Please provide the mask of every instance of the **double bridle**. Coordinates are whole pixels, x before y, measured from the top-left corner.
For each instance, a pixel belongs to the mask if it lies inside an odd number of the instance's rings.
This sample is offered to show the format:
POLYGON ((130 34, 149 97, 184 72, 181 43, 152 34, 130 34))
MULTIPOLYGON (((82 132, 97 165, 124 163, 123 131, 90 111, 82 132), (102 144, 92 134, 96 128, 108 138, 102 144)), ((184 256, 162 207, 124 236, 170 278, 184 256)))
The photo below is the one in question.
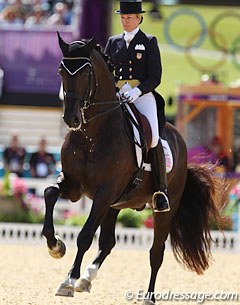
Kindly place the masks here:
POLYGON ((95 119, 104 115, 117 109, 122 105, 123 101, 115 100, 117 101, 107 101, 103 102, 103 101, 94 102, 94 98, 98 87, 99 85, 97 81, 96 75, 90 59, 87 57, 73 57, 75 58, 67 57, 63 57, 61 61, 61 64, 68 74, 72 76, 76 74, 78 72, 83 68, 88 65, 90 66, 90 70, 88 83, 90 84, 87 89, 83 99, 82 97, 81 97, 73 91, 66 91, 63 86, 64 99, 66 102, 66 98, 69 98, 80 102, 84 104, 81 108, 80 106, 80 110, 82 117, 83 123, 86 124, 95 119), (88 119, 86 118, 85 114, 85 110, 92 106, 99 105, 105 105, 107 104, 117 104, 117 105, 88 119), (74 71, 71 71, 64 62, 64 60, 75 61, 77 60, 82 61, 82 64, 77 67, 74 71))

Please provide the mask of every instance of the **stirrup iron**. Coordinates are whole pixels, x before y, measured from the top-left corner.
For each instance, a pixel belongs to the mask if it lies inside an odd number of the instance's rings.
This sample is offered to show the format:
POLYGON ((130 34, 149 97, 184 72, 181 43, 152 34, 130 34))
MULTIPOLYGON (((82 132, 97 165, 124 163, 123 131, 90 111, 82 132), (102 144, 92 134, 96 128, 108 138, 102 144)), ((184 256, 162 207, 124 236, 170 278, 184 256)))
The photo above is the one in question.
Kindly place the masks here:
POLYGON ((166 194, 164 193, 166 192, 161 191, 157 191, 156 193, 155 191, 152 197, 152 201, 153 207, 154 212, 168 212, 170 211, 170 207, 169 200, 166 194), (158 207, 157 209, 156 200, 157 195, 162 195, 164 196, 166 200, 167 206, 166 208, 161 210, 158 207))

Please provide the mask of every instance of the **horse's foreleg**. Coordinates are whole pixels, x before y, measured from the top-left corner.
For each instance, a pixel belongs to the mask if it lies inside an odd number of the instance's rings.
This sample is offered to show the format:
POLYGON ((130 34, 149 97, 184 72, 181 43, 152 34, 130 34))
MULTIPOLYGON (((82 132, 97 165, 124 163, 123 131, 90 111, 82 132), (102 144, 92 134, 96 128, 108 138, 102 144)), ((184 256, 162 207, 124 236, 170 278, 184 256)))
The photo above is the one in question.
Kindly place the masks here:
POLYGON ((85 291, 90 292, 92 280, 96 277, 99 269, 105 259, 110 253, 116 242, 115 237, 115 228, 117 216, 121 210, 115 210, 110 208, 101 225, 101 229, 99 239, 99 249, 98 253, 96 257, 92 263, 88 265, 83 274, 76 284, 75 290, 79 292, 83 292, 85 291))
POLYGON ((61 178, 58 178, 57 183, 53 185, 46 188, 44 192, 45 206, 45 217, 44 224, 42 232, 42 235, 46 237, 50 255, 54 257, 54 258, 58 258, 62 257, 65 253, 66 248, 65 247, 64 243, 56 236, 55 236, 53 220, 53 212, 55 204, 60 195, 60 185, 61 181, 59 179, 61 178))
POLYGON ((149 285, 147 293, 144 300, 143 305, 151 305, 155 304, 155 298, 154 294, 155 284, 158 272, 162 264, 164 255, 165 246, 165 242, 169 233, 170 229, 170 221, 171 217, 170 213, 154 213, 154 238, 152 247, 150 250, 150 259, 151 273, 149 285))
POLYGON ((111 203, 106 199, 109 198, 109 193, 105 193, 103 188, 101 188, 101 191, 95 196, 89 216, 87 220, 79 234, 77 240, 77 245, 78 249, 77 254, 75 260, 66 280, 62 283, 57 292, 56 295, 63 296, 73 296, 77 280, 80 278, 80 268, 84 254, 89 249, 91 245, 96 231, 99 226, 102 222, 108 211, 111 203))

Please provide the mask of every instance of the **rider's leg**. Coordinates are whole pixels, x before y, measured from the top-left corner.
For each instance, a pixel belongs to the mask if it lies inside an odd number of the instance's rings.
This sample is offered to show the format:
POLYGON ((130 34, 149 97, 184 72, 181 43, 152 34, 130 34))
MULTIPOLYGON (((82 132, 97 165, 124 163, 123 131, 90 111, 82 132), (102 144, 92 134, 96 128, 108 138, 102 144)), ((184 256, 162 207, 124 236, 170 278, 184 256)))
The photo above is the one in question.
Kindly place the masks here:
POLYGON ((159 129, 158 122, 156 101, 152 93, 147 93, 136 100, 134 103, 139 112, 146 116, 151 126, 152 134, 152 138, 151 149, 149 153, 153 176, 154 184, 154 190, 153 201, 154 211, 165 212, 170 210, 169 202, 167 194, 166 168, 164 152, 161 141, 159 135, 159 129))
POLYGON ((149 155, 150 160, 152 167, 155 194, 154 192, 153 197, 153 201, 154 211, 157 212, 165 212, 170 211, 170 207, 168 198, 167 193, 167 184, 166 169, 166 165, 164 153, 161 140, 159 140, 158 145, 150 150, 149 155))

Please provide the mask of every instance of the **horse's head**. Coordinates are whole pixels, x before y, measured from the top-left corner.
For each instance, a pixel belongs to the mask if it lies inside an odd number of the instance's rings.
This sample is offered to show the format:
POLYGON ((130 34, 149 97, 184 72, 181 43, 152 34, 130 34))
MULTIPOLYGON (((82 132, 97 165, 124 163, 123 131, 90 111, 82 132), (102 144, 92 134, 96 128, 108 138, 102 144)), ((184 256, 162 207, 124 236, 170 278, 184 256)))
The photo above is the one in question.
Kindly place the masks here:
POLYGON ((63 118, 65 122, 71 129, 76 130, 80 128, 84 119, 83 112, 84 114, 84 108, 86 108, 91 98, 93 89, 93 78, 94 78, 90 56, 92 51, 96 45, 95 37, 87 42, 79 41, 75 41, 69 44, 64 41, 58 32, 58 37, 59 45, 61 49, 63 56, 59 68, 59 72, 61 76, 63 84, 64 96, 64 113, 63 118))

